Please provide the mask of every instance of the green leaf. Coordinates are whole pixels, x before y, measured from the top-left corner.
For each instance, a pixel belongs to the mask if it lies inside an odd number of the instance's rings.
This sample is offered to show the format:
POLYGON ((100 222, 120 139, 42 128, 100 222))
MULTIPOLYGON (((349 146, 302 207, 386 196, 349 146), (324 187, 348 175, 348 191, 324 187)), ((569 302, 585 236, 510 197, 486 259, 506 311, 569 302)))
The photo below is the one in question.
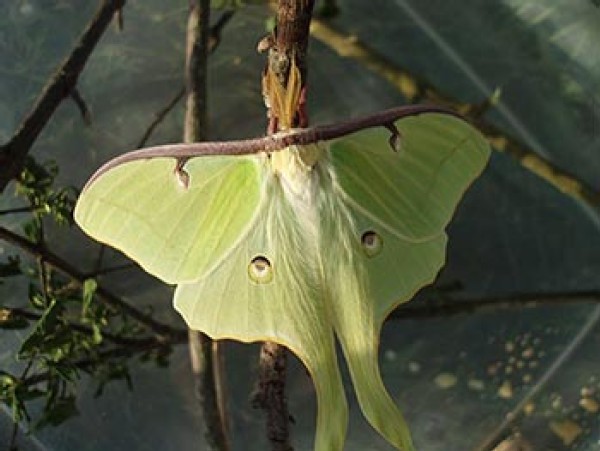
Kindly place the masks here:
POLYGON ((86 279, 83 284, 82 291, 83 291, 82 300, 82 315, 85 319, 88 315, 88 311, 93 300, 97 287, 97 282, 93 279, 86 279))
POLYGON ((109 383, 115 381, 124 380, 129 390, 133 390, 133 385, 129 370, 125 363, 113 362, 109 362, 99 367, 95 374, 98 379, 99 377, 99 383, 94 394, 94 397, 100 397, 103 393, 105 386, 109 383))
POLYGON ((41 235, 42 227, 40 217, 34 216, 33 218, 23 224, 22 228, 25 235, 31 242, 35 243, 39 243, 41 239, 41 235))
POLYGON ((31 357, 40 352, 43 344, 49 344, 54 337, 55 328, 58 322, 58 318, 63 309, 61 305, 54 300, 52 300, 49 307, 38 321, 34 329, 29 336, 25 339, 18 352, 18 357, 22 359, 31 357))
POLYGON ((35 423, 34 428, 38 430, 48 426, 57 426, 63 423, 73 417, 79 415, 79 412, 76 405, 76 398, 73 396, 67 396, 58 399, 46 408, 41 418, 35 423))

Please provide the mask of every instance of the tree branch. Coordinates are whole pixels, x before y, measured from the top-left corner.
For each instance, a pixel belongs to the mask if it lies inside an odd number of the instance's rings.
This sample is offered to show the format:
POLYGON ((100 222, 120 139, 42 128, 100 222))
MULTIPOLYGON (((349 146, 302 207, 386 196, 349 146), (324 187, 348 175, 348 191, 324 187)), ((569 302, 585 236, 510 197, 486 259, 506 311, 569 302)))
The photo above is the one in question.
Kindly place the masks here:
POLYGON ((252 404, 254 408, 260 408, 264 410, 267 417, 267 435, 273 451, 293 451, 290 441, 289 422, 290 416, 287 404, 287 398, 285 392, 287 357, 286 348, 273 342, 265 342, 261 347, 259 363, 259 379, 255 392, 252 397, 252 404))
POLYGON ((84 122, 87 126, 91 125, 92 121, 91 114, 87 105, 81 94, 77 88, 73 87, 71 90, 70 95, 72 99, 76 105, 81 115, 84 122))
MULTIPOLYGON (((37 321, 42 318, 42 314, 21 308, 5 306, 0 306, 0 326, 3 321, 23 318, 32 321, 37 321)), ((141 337, 143 338, 127 337, 101 330, 102 338, 115 344, 125 346, 137 346, 156 341, 156 337, 141 337)), ((92 328, 86 325, 77 323, 69 323, 68 326, 71 330, 79 332, 86 335, 93 335, 94 331, 92 328)))
MULTIPOLYGON (((144 147, 156 128, 174 108, 177 104, 186 94, 186 88, 182 87, 165 106, 155 113, 153 121, 149 125, 142 136, 136 147, 138 149, 144 147)), ((234 10, 226 10, 215 24, 210 29, 208 44, 208 52, 210 53, 214 52, 220 43, 222 31, 226 25, 233 16, 235 12, 234 10)))
MULTIPOLYGON (((75 267, 68 262, 44 247, 38 244, 32 243, 25 238, 3 227, 0 227, 0 239, 15 245, 32 256, 38 258, 42 258, 45 264, 49 265, 59 272, 75 281, 81 288, 87 277, 75 267)), ((158 322, 149 316, 131 306, 105 288, 98 286, 96 292, 99 299, 109 306, 128 315, 155 333, 161 336, 175 336, 179 337, 186 336, 186 332, 158 322)))
POLYGON ((185 87, 179 88, 179 90, 165 106, 155 113, 153 121, 149 124, 145 131, 143 135, 136 146, 136 150, 137 149, 143 148, 146 144, 148 140, 154 132, 158 126, 173 109, 185 95, 186 91, 185 87))
POLYGON ((25 206, 27 207, 18 207, 5 210, 0 210, 0 216, 9 215, 19 213, 29 213, 33 211, 33 207, 29 206, 25 206))
MULTIPOLYGON (((84 358, 72 363, 73 366, 86 372, 99 362, 103 362, 110 359, 125 357, 130 357, 136 354, 150 351, 154 349, 168 348, 170 346, 177 344, 182 344, 186 342, 186 337, 172 336, 167 339, 161 339, 153 338, 124 346, 119 346, 102 351, 92 358, 84 358)), ((21 382, 28 386, 41 383, 49 379, 51 373, 47 372, 43 372, 28 377, 21 382)))
MULTIPOLYGON (((188 143, 206 140, 208 136, 207 93, 207 65, 210 48, 210 0, 190 0, 190 11, 188 19, 185 76, 186 87, 185 91, 186 103, 184 130, 184 142, 188 143)), ((211 451, 226 451, 230 449, 228 440, 223 397, 219 398, 222 376, 220 372, 218 347, 211 338, 199 331, 189 329, 188 334, 189 351, 197 401, 202 412, 204 421, 204 436, 211 451)))
POLYGON ((441 303, 429 304, 425 301, 418 306, 413 306, 413 303, 405 304, 392 312, 388 318, 390 320, 444 317, 462 314, 469 314, 518 308, 530 308, 555 305, 566 305, 576 303, 600 303, 600 291, 592 290, 588 291, 553 293, 533 293, 502 297, 466 300, 452 300, 441 303))
MULTIPOLYGON (((280 125, 306 127, 308 120, 304 111, 306 75, 307 71, 306 54, 308 45, 309 29, 314 4, 314 0, 279 0, 277 6, 277 25, 273 36, 267 38, 268 60, 263 81, 263 91, 267 99, 268 108, 272 109, 275 103, 270 90, 274 88, 269 85, 269 80, 276 80, 285 91, 292 66, 295 65, 299 70, 302 90, 298 100, 298 105, 287 105, 295 111, 275 111, 269 111, 269 123, 266 132, 270 134, 276 132, 280 125), (290 116, 291 124, 282 124, 277 114, 297 116, 298 124, 290 116)), ((290 440, 290 418, 285 391, 287 352, 285 347, 272 342, 267 342, 262 345, 259 366, 259 380, 254 400, 255 405, 265 410, 267 418, 267 435, 273 451, 288 451, 293 450, 290 440)))
POLYGON ((9 141, 0 147, 0 192, 2 192, 8 183, 18 175, 24 164, 27 155, 37 138, 50 119, 62 100, 70 96, 76 86, 78 78, 96 45, 112 19, 115 12, 123 7, 126 0, 102 0, 100 6, 70 54, 60 65, 45 86, 28 115, 24 118, 19 127, 9 141))

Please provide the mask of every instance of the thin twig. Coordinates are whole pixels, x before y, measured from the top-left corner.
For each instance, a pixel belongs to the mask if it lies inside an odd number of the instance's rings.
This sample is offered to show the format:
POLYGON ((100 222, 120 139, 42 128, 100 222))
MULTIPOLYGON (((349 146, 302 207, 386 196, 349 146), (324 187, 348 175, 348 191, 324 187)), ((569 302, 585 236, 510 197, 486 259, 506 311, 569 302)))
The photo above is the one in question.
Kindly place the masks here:
POLYGON ((75 86, 70 92, 70 96, 78 108, 78 109, 86 126, 90 126, 92 122, 91 114, 87 105, 81 94, 75 86))
POLYGON ((13 424, 11 433, 11 437, 8 449, 10 451, 18 451, 17 445, 16 443, 18 435, 19 429, 19 422, 13 420, 13 424))
MULTIPOLYGON (((307 68, 306 54, 308 46, 309 28, 315 0, 278 0, 277 5, 277 24, 273 36, 267 38, 268 60, 263 77, 263 94, 267 102, 269 122, 267 126, 267 133, 272 134, 279 131, 279 126, 292 126, 307 127, 308 117, 305 110, 305 92, 307 68), (277 105, 273 96, 280 88, 286 89, 291 67, 297 67, 300 74, 300 90, 297 105, 277 105), (294 109, 292 111, 280 111, 282 107, 294 109), (279 83, 281 87, 271 86, 270 83, 279 83)), ((263 409, 267 417, 267 436, 273 451, 289 451, 293 449, 290 440, 290 416, 285 393, 287 351, 285 347, 273 342, 264 342, 261 348, 259 364, 259 382, 253 399, 255 405, 263 409)))
POLYGON ((117 9, 115 13, 116 17, 117 29, 121 33, 124 29, 124 24, 123 9, 122 7, 117 9))
MULTIPOLYGON (((100 330, 102 337, 108 341, 118 345, 127 346, 138 346, 147 343, 152 340, 156 340, 156 337, 141 337, 143 338, 126 337, 118 335, 105 331, 100 330)), ((2 315, 6 316, 10 319, 14 319, 23 318, 32 321, 36 321, 42 318, 42 314, 25 309, 15 307, 1 306, 0 311, 2 315)), ((70 323, 68 326, 71 330, 79 332, 86 335, 93 335, 94 331, 92 328, 86 325, 77 323, 70 323)))
POLYGON ((568 173, 529 149, 516 139, 480 117, 480 105, 474 105, 462 102, 455 98, 442 92, 426 79, 392 62, 362 42, 355 36, 346 35, 322 20, 314 19, 311 24, 311 35, 343 57, 354 59, 395 86, 410 102, 425 100, 451 107, 467 117, 486 135, 495 149, 506 153, 514 158, 523 166, 560 191, 596 209, 600 207, 600 192, 596 190, 572 174, 568 173))
POLYGON ((1 216, 20 213, 29 213, 33 211, 33 207, 29 206, 25 207, 19 207, 0 211, 0 216, 1 216))
POLYGON ((255 392, 252 397, 252 407, 264 409, 267 417, 267 435, 273 451, 293 451, 290 441, 289 423, 290 417, 285 389, 287 362, 287 352, 286 348, 273 342, 266 342, 261 346, 259 364, 259 379, 255 392))
MULTIPOLYGON (((414 303, 404 305, 391 313, 387 320, 424 319, 435 318, 511 309, 534 308, 548 306, 559 306, 588 303, 593 304, 600 304, 600 291, 596 290, 589 291, 521 294, 512 296, 466 300, 460 299, 429 305, 424 302, 424 306, 413 306, 414 303)), ((2 314, 12 319, 20 317, 30 320, 37 320, 41 319, 41 314, 25 309, 13 307, 1 306, 2 314)), ((123 337, 102 331, 102 336, 115 344, 128 345, 136 345, 152 339, 152 337, 140 338, 133 338, 123 337)), ((94 333, 90 327, 79 324, 70 324, 71 329, 88 334, 94 333)), ((274 359, 271 354, 268 359, 274 359)))
MULTIPOLYGON (((175 336, 171 336, 163 339, 152 338, 134 345, 119 346, 98 352, 93 358, 83 358, 72 363, 73 366, 83 371, 87 371, 99 362, 103 362, 109 359, 130 357, 136 354, 150 351, 156 349, 166 349, 173 345, 186 343, 188 337, 175 336)), ((20 382, 23 384, 29 386, 41 383, 49 379, 51 375, 50 372, 43 372, 31 376, 20 382)))
MULTIPOLYGON (((35 257, 42 257, 45 263, 76 282, 78 286, 82 287, 86 279, 85 274, 68 262, 44 247, 29 241, 25 238, 3 227, 0 227, 0 239, 15 245, 24 251, 35 257)), ((161 323, 155 320, 150 316, 129 305, 120 298, 101 286, 97 286, 96 293, 103 302, 109 306, 128 315, 154 332, 159 335, 173 335, 181 337, 188 334, 184 331, 161 323)))
MULTIPOLYGON (((19 428, 19 422, 13 418, 13 425, 9 447, 9 451, 16 451, 19 449, 16 445, 16 441, 18 436, 19 428)), ((18 380, 23 380, 27 375, 30 371, 33 365, 34 361, 33 359, 30 359, 21 374, 18 380)))
POLYGON ((86 278, 95 278, 99 276, 104 275, 115 272, 126 270, 133 269, 138 266, 132 262, 128 263, 117 265, 104 267, 104 268, 97 269, 89 273, 85 274, 86 278))
POLYGON ((57 108, 66 97, 70 96, 72 91, 76 86, 78 78, 97 43, 111 21, 115 12, 124 6, 126 0, 103 0, 95 14, 69 55, 60 65, 46 84, 31 110, 23 120, 14 134, 8 142, 0 146, 0 192, 2 192, 8 183, 17 176, 25 163, 26 157, 37 138, 50 119, 57 108))
MULTIPOLYGON (((210 0, 190 0, 190 8, 187 31, 185 78, 186 88, 184 92, 186 97, 186 106, 184 128, 184 142, 189 143, 206 140, 208 136, 208 125, 207 102, 208 98, 207 67, 209 50, 210 20, 210 0)), ((218 361, 218 347, 214 347, 213 340, 202 332, 189 329, 188 334, 189 351, 197 401, 202 412, 204 435, 209 449, 215 451, 228 451, 230 447, 228 438, 224 404, 220 398, 217 387, 221 385, 218 361)), ((178 99, 170 103, 174 106, 178 99)))
POLYGON ((577 303, 600 303, 600 291, 591 290, 589 291, 553 293, 536 293, 502 297, 467 300, 455 300, 429 305, 424 301, 422 306, 413 306, 414 303, 405 304, 392 312, 388 318, 392 320, 405 319, 431 318, 452 316, 462 314, 469 314, 517 308, 521 309, 557 305, 567 305, 577 303))
POLYGON ((149 139, 156 129, 179 102, 184 96, 186 91, 184 86, 179 90, 165 106, 155 113, 154 118, 148 126, 145 131, 143 135, 137 144, 136 149, 144 147, 149 139))
MULTIPOLYGON (((155 130, 185 95, 186 91, 186 87, 181 87, 165 106, 155 113, 154 118, 147 128, 136 146, 137 149, 144 147, 155 130)), ((210 29, 208 44, 208 50, 209 54, 215 51, 221 41, 222 32, 225 26, 233 16, 236 10, 226 10, 215 24, 210 29)))
POLYGON ((127 162, 160 157, 161 158, 171 157, 180 160, 210 155, 246 155, 264 152, 274 152, 293 145, 305 145, 324 140, 330 140, 366 128, 387 125, 401 118, 423 114, 437 112, 444 114, 460 116, 455 112, 443 107, 431 105, 410 105, 385 110, 366 116, 346 120, 331 124, 306 128, 300 128, 260 137, 240 140, 169 144, 135 150, 121 155, 110 160, 98 169, 90 178, 83 190, 87 189, 96 179, 110 169, 127 162))

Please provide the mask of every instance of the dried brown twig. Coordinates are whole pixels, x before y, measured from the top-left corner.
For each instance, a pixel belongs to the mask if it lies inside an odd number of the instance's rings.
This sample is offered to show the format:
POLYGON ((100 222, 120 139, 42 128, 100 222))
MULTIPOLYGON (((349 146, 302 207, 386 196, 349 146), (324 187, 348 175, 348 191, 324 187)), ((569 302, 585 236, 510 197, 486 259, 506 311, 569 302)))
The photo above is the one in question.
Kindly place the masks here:
MULTIPOLYGON (((0 227, 0 240, 13 244, 34 257, 42 259, 45 264, 53 268, 76 282, 78 286, 82 286, 87 278, 86 275, 70 263, 43 246, 31 242, 22 236, 3 227, 0 227)), ((97 286, 96 293, 100 300, 109 306, 117 309, 145 326, 150 330, 160 336, 185 336, 186 332, 168 325, 159 322, 155 320, 150 316, 133 307, 108 290, 101 286, 97 286)))
MULTIPOLYGON (((168 103, 154 114, 154 118, 147 128, 136 146, 137 149, 144 147, 155 130, 185 95, 186 91, 186 87, 181 87, 176 93, 168 102, 168 103)), ((215 51, 221 41, 222 30, 233 16, 235 12, 234 10, 226 10, 215 24, 210 29, 208 40, 208 52, 211 53, 215 51)))
POLYGON ((66 59, 61 63, 43 89, 31 110, 23 120, 14 134, 8 142, 0 146, 0 193, 4 190, 7 184, 18 175, 24 164, 27 156, 37 138, 48 122, 57 108, 64 99, 74 95, 76 99, 82 100, 77 104, 82 112, 87 108, 82 109, 83 101, 75 90, 78 78, 83 70, 88 59, 116 12, 122 9, 126 0, 102 0, 101 4, 73 49, 66 59))
MULTIPOLYGON (((206 140, 208 136, 208 115, 207 111, 208 99, 207 72, 208 55, 210 51, 210 0, 190 0, 190 9, 188 20, 186 41, 185 91, 186 105, 184 124, 184 142, 189 143, 206 140)), ((194 379, 195 393, 203 418, 202 425, 208 448, 213 451, 228 451, 230 446, 227 434, 226 415, 223 398, 223 393, 218 389, 222 387, 222 376, 219 365, 219 348, 217 343, 200 331, 188 329, 188 339, 192 373, 194 379)), ((177 102, 171 102, 172 106, 177 102)))
POLYGON ((600 291, 596 290, 589 291, 546 293, 532 293, 510 296, 487 298, 481 298, 470 300, 456 299, 428 304, 427 302, 420 302, 413 306, 412 303, 402 305, 390 314, 388 319, 393 320, 443 317, 499 310, 531 308, 542 306, 579 304, 584 303, 600 303, 600 291))
MULTIPOLYGON (((309 27, 315 0, 279 0, 276 7, 277 25, 273 35, 264 39, 266 47, 259 45, 259 50, 269 50, 268 59, 263 80, 263 95, 268 96, 274 93, 264 89, 272 89, 268 82, 280 83, 282 90, 287 86, 290 70, 294 65, 299 69, 301 86, 305 86, 306 72, 306 53, 308 45, 309 27)), ((273 342, 267 342, 262 345, 259 362, 259 379, 252 403, 265 411, 267 418, 267 436, 273 451, 291 451, 293 448, 290 442, 290 418, 285 391, 287 352, 285 347, 273 342)), ((276 114, 285 112, 268 110, 269 118, 267 133, 275 133, 283 123, 276 114)), ((291 105, 299 110, 287 112, 287 114, 303 113, 303 104, 291 105)), ((268 108, 272 108, 276 103, 272 99, 268 99, 268 108)), ((308 124, 301 117, 299 126, 304 127, 308 124)))

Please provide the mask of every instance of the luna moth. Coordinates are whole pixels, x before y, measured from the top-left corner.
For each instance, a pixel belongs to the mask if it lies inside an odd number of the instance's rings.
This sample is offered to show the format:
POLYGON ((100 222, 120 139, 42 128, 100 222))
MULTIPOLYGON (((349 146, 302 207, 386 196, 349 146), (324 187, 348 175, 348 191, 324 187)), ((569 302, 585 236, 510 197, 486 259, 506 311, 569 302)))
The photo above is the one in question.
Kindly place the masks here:
POLYGON ((414 450, 405 420, 385 388, 380 375, 377 355, 380 330, 387 315, 424 285, 432 282, 444 262, 447 237, 444 230, 462 194, 485 167, 490 151, 484 138, 469 123, 445 110, 428 106, 414 106, 394 109, 339 124, 285 132, 252 140, 158 146, 125 154, 105 164, 90 178, 76 205, 75 220, 91 237, 120 249, 149 272, 169 284, 177 284, 173 302, 191 329, 202 331, 215 339, 231 338, 245 342, 273 341, 284 345, 299 357, 313 377, 318 406, 315 445, 317 451, 342 450, 346 434, 348 410, 335 349, 335 338, 340 343, 361 409, 371 425, 397 449, 414 450))

